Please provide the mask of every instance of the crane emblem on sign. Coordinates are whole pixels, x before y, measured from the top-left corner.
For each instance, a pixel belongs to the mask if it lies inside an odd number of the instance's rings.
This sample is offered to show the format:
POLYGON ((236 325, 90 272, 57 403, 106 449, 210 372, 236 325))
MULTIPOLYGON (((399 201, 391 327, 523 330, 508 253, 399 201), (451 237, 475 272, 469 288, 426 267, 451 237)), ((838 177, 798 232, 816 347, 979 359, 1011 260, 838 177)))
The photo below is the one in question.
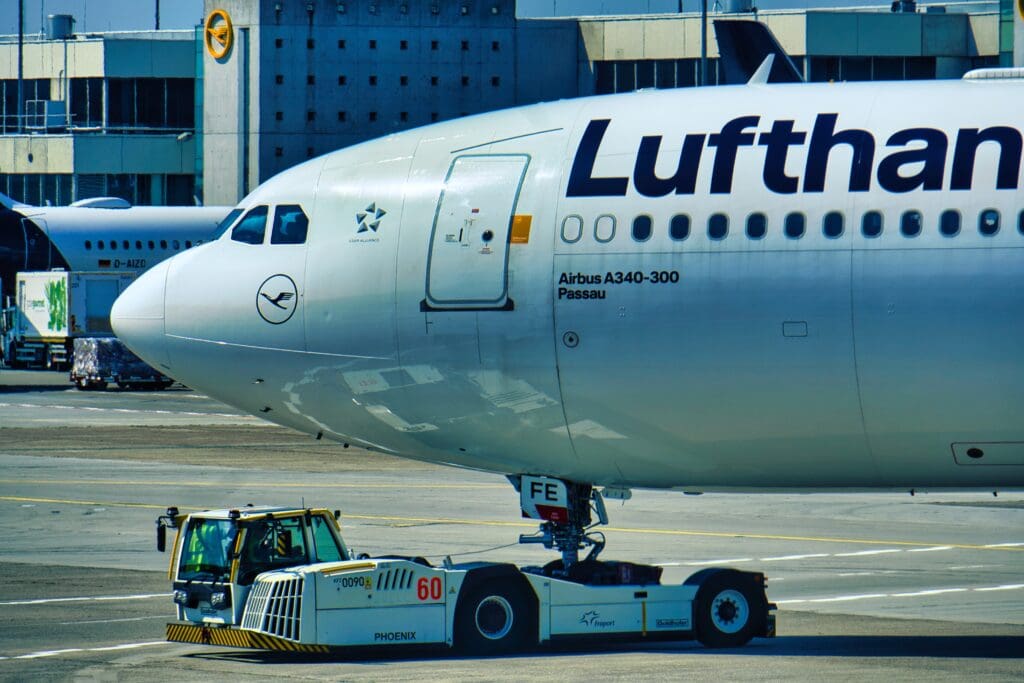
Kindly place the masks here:
POLYGON ((229 53, 233 44, 233 29, 230 17, 223 9, 216 9, 209 14, 204 25, 204 40, 207 51, 213 58, 219 60, 225 58, 229 53))

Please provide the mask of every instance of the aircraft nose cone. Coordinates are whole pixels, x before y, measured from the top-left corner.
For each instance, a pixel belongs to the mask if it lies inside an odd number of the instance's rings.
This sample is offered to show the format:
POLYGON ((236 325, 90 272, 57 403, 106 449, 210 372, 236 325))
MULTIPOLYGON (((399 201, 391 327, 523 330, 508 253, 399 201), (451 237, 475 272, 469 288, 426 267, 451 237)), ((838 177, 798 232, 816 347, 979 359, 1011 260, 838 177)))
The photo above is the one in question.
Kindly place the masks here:
POLYGON ((169 360, 166 347, 165 332, 165 293, 169 262, 164 261, 143 274, 120 295, 112 307, 110 317, 114 333, 130 350, 157 370, 169 370, 169 360))

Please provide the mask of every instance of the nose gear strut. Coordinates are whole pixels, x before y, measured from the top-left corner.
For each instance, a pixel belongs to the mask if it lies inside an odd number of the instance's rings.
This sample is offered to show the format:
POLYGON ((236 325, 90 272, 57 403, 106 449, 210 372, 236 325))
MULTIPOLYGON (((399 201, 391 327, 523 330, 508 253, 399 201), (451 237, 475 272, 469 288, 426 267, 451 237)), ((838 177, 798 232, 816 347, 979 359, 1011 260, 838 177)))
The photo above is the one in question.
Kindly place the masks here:
POLYGON ((543 520, 537 534, 520 536, 519 543, 539 543, 549 549, 557 549, 562 555, 562 567, 564 572, 579 561, 579 552, 587 547, 591 548, 585 560, 595 560, 605 546, 604 536, 600 532, 590 533, 594 527, 607 524, 608 520, 601 494, 591 484, 582 484, 544 477, 525 476, 509 478, 520 493, 523 516, 543 520), (593 521, 592 514, 597 516, 597 522, 593 521))

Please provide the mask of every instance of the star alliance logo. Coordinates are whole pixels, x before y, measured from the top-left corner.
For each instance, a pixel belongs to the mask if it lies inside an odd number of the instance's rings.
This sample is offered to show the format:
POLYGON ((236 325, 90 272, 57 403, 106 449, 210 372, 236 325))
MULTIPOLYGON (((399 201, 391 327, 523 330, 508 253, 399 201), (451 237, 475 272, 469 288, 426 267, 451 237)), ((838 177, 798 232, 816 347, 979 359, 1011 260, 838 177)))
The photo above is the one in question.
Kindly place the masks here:
POLYGON ((356 218, 358 227, 357 233, 364 233, 372 231, 376 233, 383 217, 386 215, 386 211, 377 207, 375 202, 369 205, 365 210, 356 214, 356 218))

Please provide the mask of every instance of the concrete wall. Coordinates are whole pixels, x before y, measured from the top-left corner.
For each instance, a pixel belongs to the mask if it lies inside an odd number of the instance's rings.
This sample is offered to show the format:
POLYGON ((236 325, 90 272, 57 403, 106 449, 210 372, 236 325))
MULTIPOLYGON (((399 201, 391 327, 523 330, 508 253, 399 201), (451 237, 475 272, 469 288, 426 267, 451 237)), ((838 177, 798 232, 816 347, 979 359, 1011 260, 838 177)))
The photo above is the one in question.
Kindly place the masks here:
POLYGON ((0 135, 0 168, 4 173, 51 174, 192 174, 194 170, 194 139, 179 140, 173 135, 0 135))
MULTIPOLYGON (((80 38, 67 41, 30 41, 25 43, 23 51, 25 79, 58 79, 65 68, 65 44, 67 48, 67 76, 71 78, 94 77, 195 77, 192 34, 189 30, 168 32, 147 32, 108 34, 106 38, 80 38)), ((17 79, 18 52, 16 42, 2 42, 0 46, 0 79, 17 79)))

